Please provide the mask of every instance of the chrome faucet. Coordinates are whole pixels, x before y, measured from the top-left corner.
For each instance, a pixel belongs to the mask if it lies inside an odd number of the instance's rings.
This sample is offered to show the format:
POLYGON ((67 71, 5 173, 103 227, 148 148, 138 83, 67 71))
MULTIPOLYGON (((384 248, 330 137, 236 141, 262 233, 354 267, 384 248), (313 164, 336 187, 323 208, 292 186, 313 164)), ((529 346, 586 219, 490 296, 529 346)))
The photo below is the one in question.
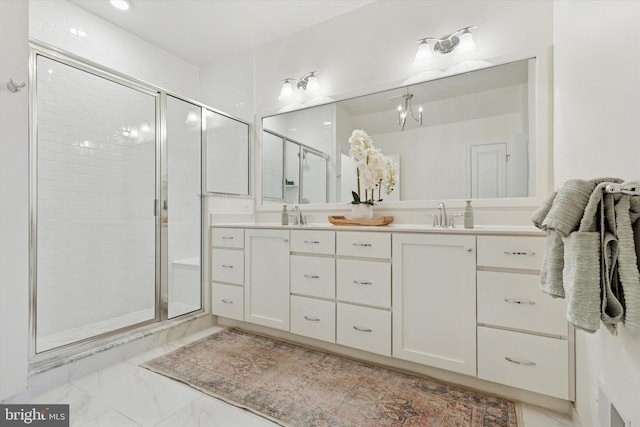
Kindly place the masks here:
POLYGON ((304 216, 301 210, 298 205, 294 206, 295 215, 294 220, 294 224, 299 225, 304 225, 305 223, 304 216))
POLYGON ((448 227, 449 225, 447 213, 445 204, 442 202, 438 204, 439 215, 438 220, 438 226, 443 227, 448 227))

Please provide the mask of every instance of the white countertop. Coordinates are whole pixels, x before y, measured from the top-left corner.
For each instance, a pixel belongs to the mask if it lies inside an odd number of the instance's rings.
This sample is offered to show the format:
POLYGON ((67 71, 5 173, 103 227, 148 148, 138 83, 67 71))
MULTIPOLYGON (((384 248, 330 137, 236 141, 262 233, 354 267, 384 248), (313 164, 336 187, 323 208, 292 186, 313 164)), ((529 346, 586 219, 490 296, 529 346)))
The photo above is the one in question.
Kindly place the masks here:
POLYGON ((384 226, 337 226, 330 223, 314 223, 303 225, 290 225, 284 226, 277 223, 258 223, 254 222, 250 223, 216 223, 211 227, 238 228, 272 229, 307 230, 361 231, 382 232, 387 232, 436 233, 486 235, 520 235, 545 236, 545 233, 533 226, 505 225, 478 225, 471 229, 466 229, 460 226, 453 228, 442 228, 424 224, 391 224, 384 226))

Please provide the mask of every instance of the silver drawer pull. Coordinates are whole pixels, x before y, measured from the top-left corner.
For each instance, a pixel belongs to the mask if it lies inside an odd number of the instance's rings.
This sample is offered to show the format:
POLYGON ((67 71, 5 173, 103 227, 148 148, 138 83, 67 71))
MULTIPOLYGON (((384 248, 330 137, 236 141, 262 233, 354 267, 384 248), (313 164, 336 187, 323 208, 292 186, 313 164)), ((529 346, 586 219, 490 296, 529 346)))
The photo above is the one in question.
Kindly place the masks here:
POLYGON ((232 269, 235 267, 232 265, 222 264, 224 265, 221 265, 222 268, 228 269, 232 269))
POLYGON ((320 318, 312 317, 310 317, 306 315, 305 314, 304 318, 309 321, 315 322, 319 322, 320 320, 320 318))
POLYGON ((368 281, 364 281, 354 280, 353 281, 354 284, 365 285, 372 285, 372 282, 368 281))
POLYGON ((368 328, 364 328, 357 326, 353 326, 354 329, 361 332, 372 332, 372 329, 368 328))
POLYGON ((520 359, 514 358, 507 356, 505 356, 505 360, 515 364, 527 366, 536 366, 536 363, 525 359, 520 359))
POLYGON ((355 242, 354 244, 353 242, 353 246, 364 247, 370 247, 374 246, 370 243, 355 242))
POLYGON ((232 240, 235 238, 232 236, 222 236, 221 238, 224 240, 232 240))
POLYGON ((504 254, 507 255, 526 256, 534 256, 535 254, 535 252, 517 251, 504 251, 504 254))
POLYGON ((233 304, 233 300, 224 299, 220 300, 225 304, 233 304))
POLYGON ((309 244, 320 244, 320 241, 314 240, 304 240, 304 243, 309 244))
POLYGON ((514 304, 529 305, 533 305, 537 304, 533 301, 527 300, 521 300, 510 298, 505 298, 504 301, 508 303, 514 304))
POLYGON ((304 277, 310 279, 319 279, 320 277, 319 275, 309 274, 304 274, 304 277))

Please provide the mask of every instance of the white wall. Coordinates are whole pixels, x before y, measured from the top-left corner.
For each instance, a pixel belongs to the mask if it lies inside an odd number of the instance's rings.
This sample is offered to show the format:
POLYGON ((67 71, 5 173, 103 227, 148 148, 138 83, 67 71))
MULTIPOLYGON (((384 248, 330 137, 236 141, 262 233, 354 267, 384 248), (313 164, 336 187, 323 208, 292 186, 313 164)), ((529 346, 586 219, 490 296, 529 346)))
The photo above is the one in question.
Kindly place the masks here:
MULTIPOLYGON (((443 69, 465 59, 489 58, 515 53, 533 53, 552 44, 553 3, 549 1, 526 0, 516 1, 497 0, 489 1, 460 0, 411 1, 397 0, 376 2, 341 16, 259 47, 253 52, 240 52, 232 57, 215 59, 201 69, 201 97, 204 102, 246 119, 273 114, 288 107, 278 100, 282 80, 287 77, 298 78, 311 71, 317 71, 324 96, 371 92, 378 88, 389 89, 388 85, 420 74, 425 69, 417 69, 412 66, 416 48, 415 40, 427 36, 443 36, 465 26, 479 25, 474 37, 479 48, 470 56, 463 58, 453 55, 440 64, 443 69), (250 102, 246 93, 251 87, 253 96, 250 102)), ((254 135, 254 166, 259 162, 260 135, 254 135)), ((227 202, 225 206, 232 209, 239 207, 240 203, 232 204, 227 202)), ((212 208, 218 210, 216 201, 212 200, 212 208)))
MULTIPOLYGON (((633 1, 563 1, 556 1, 554 7, 555 78, 554 85, 554 152, 555 186, 559 187, 569 178, 589 178, 601 176, 617 176, 627 179, 640 179, 640 55, 640 28, 637 24, 640 20, 640 3, 633 1)), ((577 332, 577 408, 584 427, 597 426, 597 382, 600 377, 618 408, 635 425, 640 424, 640 336, 633 336, 623 327, 618 337, 613 337, 604 329, 592 335, 577 332)))
POLYGON ((29 37, 64 50, 135 78, 158 86, 188 98, 197 99, 199 91, 198 83, 199 71, 197 67, 114 25, 107 22, 64 0, 29 0, 29 37), (85 37, 74 36, 69 31, 70 26, 87 32, 85 37))
POLYGON ((0 379, 0 400, 21 392, 26 388, 27 374, 28 340, 29 335, 28 324, 29 301, 28 290, 28 142, 28 87, 17 93, 9 92, 5 83, 11 78, 18 84, 28 81, 28 4, 20 0, 2 1, 0 17, 0 51, 2 55, 0 62, 0 379))

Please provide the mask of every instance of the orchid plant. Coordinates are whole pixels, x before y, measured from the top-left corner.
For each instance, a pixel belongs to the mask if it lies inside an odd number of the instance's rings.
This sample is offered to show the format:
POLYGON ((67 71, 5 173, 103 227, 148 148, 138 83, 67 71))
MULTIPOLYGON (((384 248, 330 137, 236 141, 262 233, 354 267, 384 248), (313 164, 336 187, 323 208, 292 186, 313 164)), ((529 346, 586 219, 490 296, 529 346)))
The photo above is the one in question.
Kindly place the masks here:
POLYGON ((352 191, 353 201, 350 203, 355 204, 364 203, 374 205, 376 201, 378 202, 382 201, 382 192, 383 186, 386 196, 392 192, 397 181, 397 175, 396 168, 391 157, 383 154, 382 151, 374 146, 371 139, 364 130, 356 129, 348 140, 350 144, 350 154, 356 165, 357 187, 357 191, 352 191), (376 189, 378 194, 377 200, 375 198, 376 189))

